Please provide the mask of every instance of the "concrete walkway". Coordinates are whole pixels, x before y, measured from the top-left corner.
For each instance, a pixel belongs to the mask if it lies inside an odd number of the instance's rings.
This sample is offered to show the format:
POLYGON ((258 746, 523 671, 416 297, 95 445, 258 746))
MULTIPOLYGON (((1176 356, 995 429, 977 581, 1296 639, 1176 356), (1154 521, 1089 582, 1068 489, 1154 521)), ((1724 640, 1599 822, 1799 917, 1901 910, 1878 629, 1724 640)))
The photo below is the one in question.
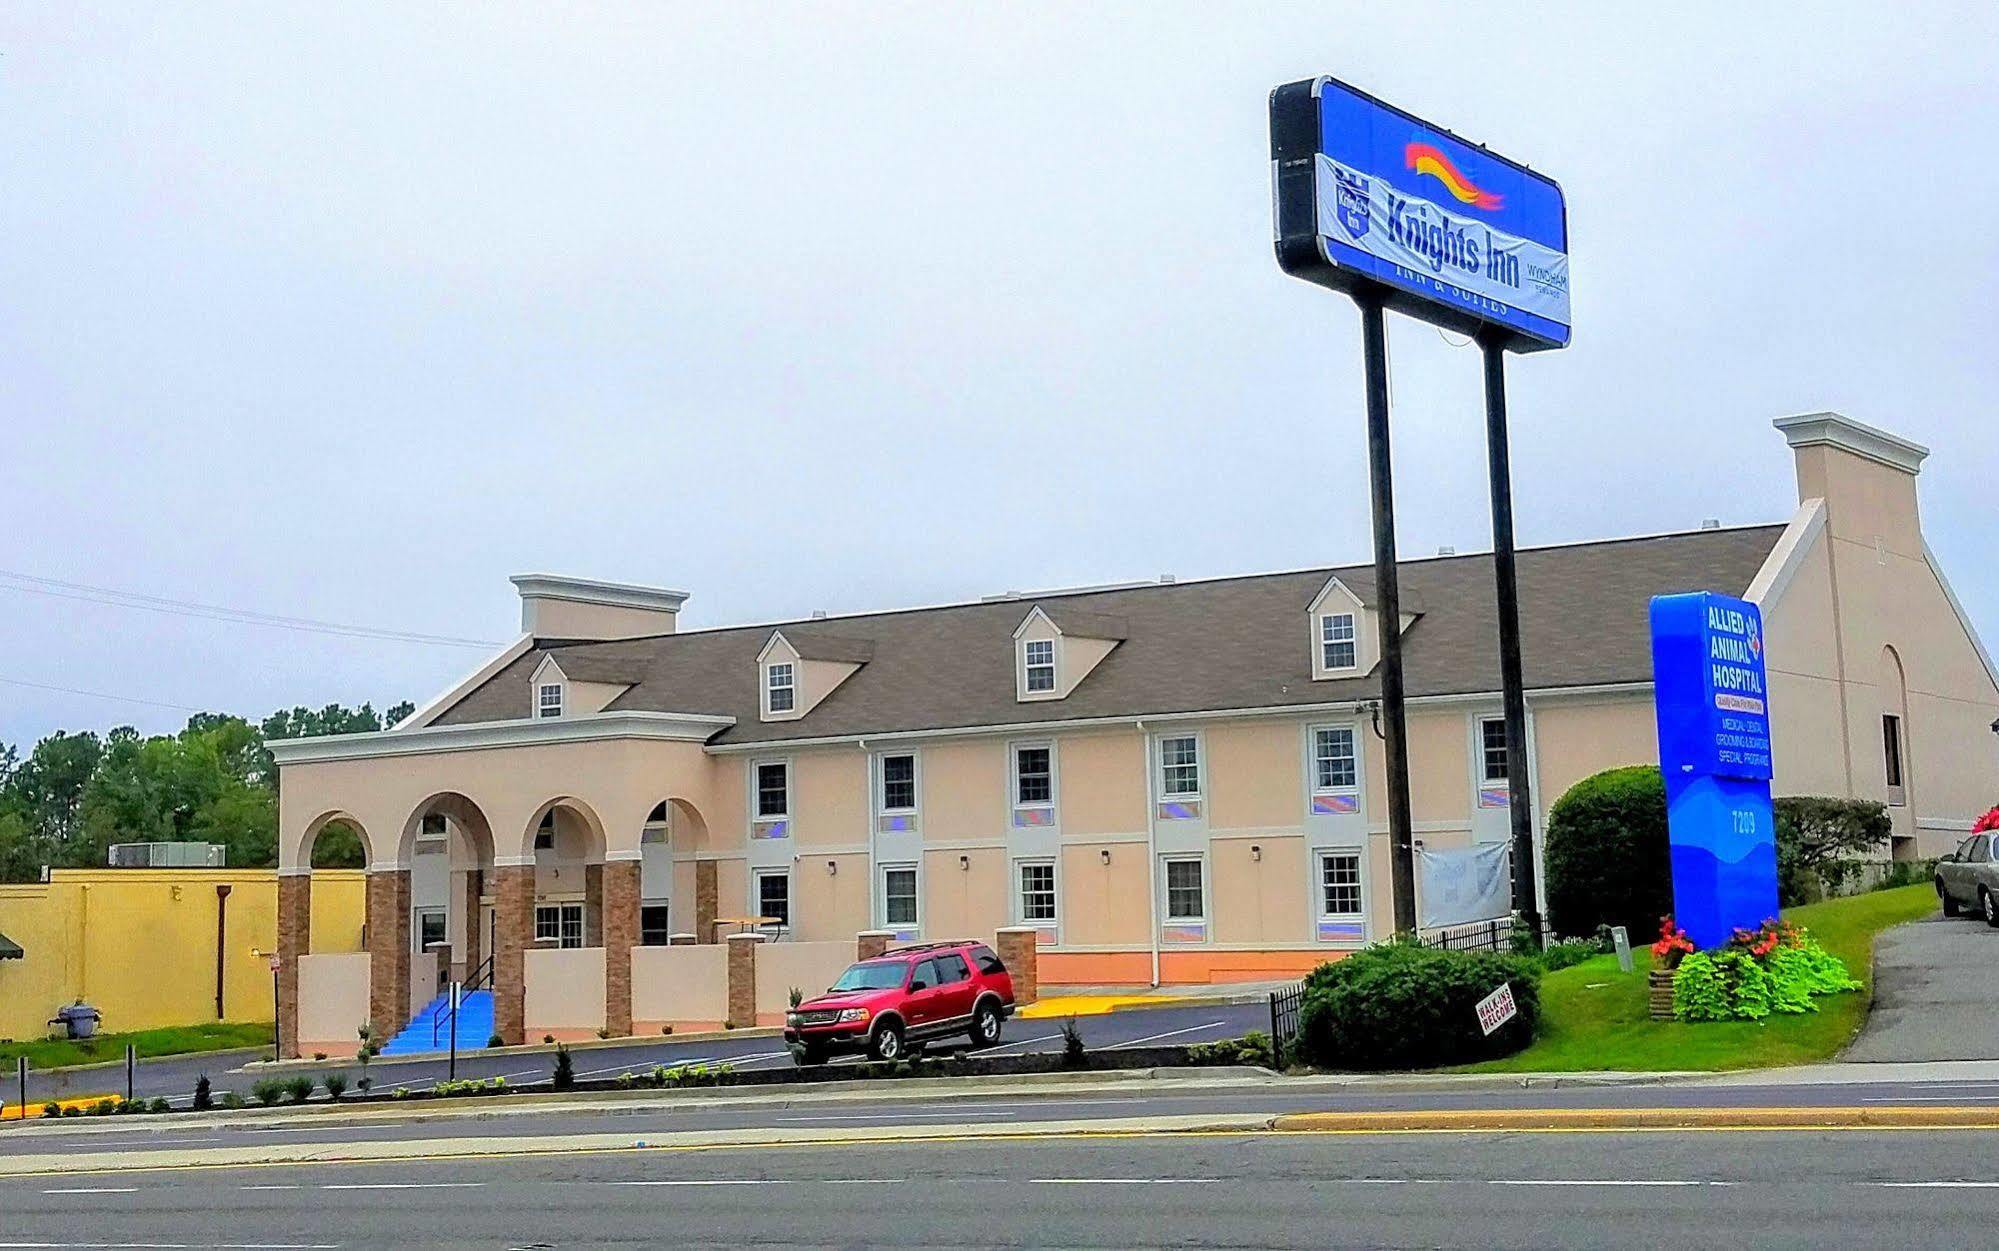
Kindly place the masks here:
POLYGON ((1875 946, 1875 1002, 1865 1027, 1840 1060, 1851 1063, 1999 1060, 1999 932, 1974 919, 1935 916, 1891 929, 1880 936, 1875 946))

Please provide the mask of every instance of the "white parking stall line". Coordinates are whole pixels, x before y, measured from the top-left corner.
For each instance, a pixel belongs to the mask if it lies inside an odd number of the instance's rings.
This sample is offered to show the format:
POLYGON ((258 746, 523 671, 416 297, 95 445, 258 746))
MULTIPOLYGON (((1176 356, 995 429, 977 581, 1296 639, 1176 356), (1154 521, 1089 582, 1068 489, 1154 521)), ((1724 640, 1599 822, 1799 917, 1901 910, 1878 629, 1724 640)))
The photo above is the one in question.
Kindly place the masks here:
POLYGON ((130 1194, 139 1192, 137 1187, 74 1187, 45 1189, 40 1192, 45 1195, 89 1195, 112 1194, 130 1194))
POLYGON ((1870 1184, 1879 1188, 1910 1189, 1986 1189, 1999 1188, 1999 1181, 1971 1180, 1932 1180, 1928 1181, 1896 1182, 1875 1182, 1870 1184))
MULTIPOLYGON (((961 1109, 935 1111, 885 1111, 873 1113, 853 1114, 794 1115, 774 1118, 786 1122, 795 1122, 896 1121, 944 1119, 949 1120, 963 1119, 964 1114, 961 1109)), ((1019 1114, 1011 1111, 984 1112, 981 1118, 1011 1118, 1019 1114)))
POLYGON ((1212 1184, 1219 1180, 1214 1178, 1155 1178, 1080 1177, 1076 1178, 1028 1178, 1029 1184, 1068 1185, 1159 1185, 1212 1184))
POLYGON ((609 1181, 602 1183, 606 1185, 644 1187, 745 1187, 770 1186, 794 1184, 792 1179, 637 1179, 609 1181))
POLYGON ((1016 1047, 1029 1046, 1040 1043, 1060 1040, 1064 1035, 1056 1033, 1037 1037, 998 1044, 988 1048, 982 1048, 975 1051, 975 1055, 984 1056, 1016 1047))
POLYGON ((1228 1024, 1225 1020, 1215 1020, 1203 1024, 1128 1040, 1103 1048, 1103 1050, 1122 1049, 1160 1040, 1203 1031, 1228 1024))
POLYGON ((1489 1179, 1486 1184, 1498 1186, 1542 1187, 1697 1187, 1708 1183, 1696 1180, 1660 1179, 1489 1179))
POLYGON ((242 1243, 106 1242, 0 1241, 0 1251, 149 1251, 336 1251, 342 1244, 242 1243))
POLYGON ((425 1183, 409 1182, 405 1183, 348 1183, 324 1184, 318 1188, 325 1191, 393 1191, 477 1188, 484 1186, 484 1182, 437 1182, 425 1183))
POLYGON ((671 1063, 662 1064, 646 1063, 621 1065, 581 1071, 577 1072, 577 1077, 587 1077, 626 1072, 630 1072, 636 1075, 648 1074, 656 1067, 668 1069, 699 1064, 706 1064, 714 1062, 714 1057, 700 1057, 687 1060, 676 1060, 671 1063))

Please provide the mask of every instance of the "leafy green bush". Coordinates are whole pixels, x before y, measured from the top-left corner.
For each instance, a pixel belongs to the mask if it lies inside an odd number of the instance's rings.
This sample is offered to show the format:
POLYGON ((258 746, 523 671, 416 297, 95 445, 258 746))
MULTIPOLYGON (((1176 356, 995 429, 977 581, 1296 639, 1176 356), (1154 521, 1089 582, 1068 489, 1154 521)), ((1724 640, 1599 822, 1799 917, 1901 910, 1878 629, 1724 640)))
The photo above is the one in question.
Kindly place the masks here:
POLYGON ((232 1090, 223 1092, 220 1098, 221 1105, 224 1109, 233 1110, 239 1110, 245 1106, 245 1100, 241 1094, 232 1090))
POLYGON ((1602 953, 1602 949, 1592 940, 1568 940, 1549 945, 1536 955, 1528 956, 1545 972, 1553 972, 1581 963, 1602 953))
POLYGON ((317 1084, 312 1077, 302 1075, 291 1078, 284 1083, 285 1092, 293 1103, 302 1104, 310 1098, 317 1084))
POLYGON ((1773 1014, 1797 1014, 1817 1011, 1813 997, 1860 989, 1843 964, 1803 930, 1784 926, 1738 936, 1737 941, 1713 952, 1693 952, 1682 959, 1674 976, 1674 1012, 1679 1019, 1693 1022, 1737 1019, 1760 1020, 1773 1014))
POLYGON ((345 1074, 340 1072, 330 1072, 321 1076, 320 1082, 331 1099, 336 1101, 340 1099, 347 1088, 348 1080, 345 1074))
POLYGON ((1887 851, 1892 828, 1886 807, 1878 801, 1818 796, 1787 796, 1773 800, 1777 848, 1780 903, 1785 907, 1835 894, 1869 853, 1880 859, 1887 851))
POLYGON ((1534 963, 1517 955, 1439 950, 1401 940, 1364 950, 1319 968, 1306 978, 1297 1052, 1300 1059, 1317 1066, 1362 1069, 1413 1069, 1474 1062, 1504 1056, 1525 1047, 1532 1039, 1539 1006, 1534 963), (1504 983, 1511 984, 1517 1008, 1517 1017, 1484 1036, 1474 1006, 1504 983))
POLYGON ((1671 908, 1671 877, 1663 780, 1656 765, 1615 768, 1583 779, 1557 800, 1549 812, 1544 852, 1549 924, 1559 933, 1589 934, 1601 926, 1625 926, 1631 934, 1651 934, 1671 908))
POLYGON ((1240 1038, 1192 1045, 1187 1048, 1188 1060, 1195 1065, 1238 1065, 1275 1067, 1276 1056, 1271 1037, 1262 1031, 1249 1031, 1240 1038))
POLYGON ((254 1083, 251 1088, 251 1096, 265 1106, 276 1105, 283 1097, 286 1090, 286 1084, 283 1080, 275 1078, 263 1078, 254 1083))
POLYGON ((146 1111, 153 1114, 163 1114, 171 1111, 171 1105, 165 1097, 154 1097, 146 1106, 146 1111))

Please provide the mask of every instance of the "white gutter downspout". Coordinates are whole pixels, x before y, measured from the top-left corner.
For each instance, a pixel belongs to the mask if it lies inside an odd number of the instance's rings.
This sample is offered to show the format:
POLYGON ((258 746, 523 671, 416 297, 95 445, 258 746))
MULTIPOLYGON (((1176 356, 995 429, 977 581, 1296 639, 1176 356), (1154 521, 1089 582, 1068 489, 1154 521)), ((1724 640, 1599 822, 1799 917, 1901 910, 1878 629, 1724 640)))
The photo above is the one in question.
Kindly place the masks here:
POLYGON ((1160 969, 1161 951, 1159 932, 1159 884, 1157 880, 1158 860, 1156 849, 1157 804, 1151 792, 1151 781, 1155 773, 1155 765, 1150 738, 1143 719, 1133 722, 1141 736, 1146 775, 1144 780, 1147 814, 1147 840, 1146 845, 1148 892, 1149 949, 1152 987, 1157 988, 1161 983, 1160 969))

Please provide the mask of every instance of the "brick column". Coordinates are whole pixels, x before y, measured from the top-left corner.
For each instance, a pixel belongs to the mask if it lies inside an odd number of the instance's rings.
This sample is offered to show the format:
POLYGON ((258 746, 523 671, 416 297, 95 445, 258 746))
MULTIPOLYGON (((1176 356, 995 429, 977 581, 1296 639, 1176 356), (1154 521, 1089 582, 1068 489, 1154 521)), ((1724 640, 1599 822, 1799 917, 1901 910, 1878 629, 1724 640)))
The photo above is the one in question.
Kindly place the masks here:
POLYGON ((590 863, 585 865, 584 943, 585 947, 600 947, 605 945, 605 865, 601 863, 590 863))
POLYGON ((460 905, 463 921, 463 938, 456 955, 461 966, 454 973, 456 980, 469 981, 486 956, 482 948, 483 911, 480 900, 483 894, 483 870, 475 866, 463 872, 460 895, 460 905))
POLYGON ((857 959, 864 960, 876 958, 886 954, 895 932, 888 930, 872 930, 860 932, 857 936, 857 959))
POLYGON ((370 1020, 375 1038, 385 1043, 407 1024, 410 1013, 410 881, 407 869, 371 870, 366 878, 366 918, 370 959, 370 1020))
POLYGON ((281 874, 277 880, 277 946, 281 963, 278 975, 278 1020, 276 1026, 280 1054, 288 1059, 299 1056, 298 1022, 299 959, 309 952, 311 881, 309 871, 293 874, 281 874))
POLYGON ((709 943, 717 941, 715 923, 719 914, 717 864, 711 860, 698 860, 695 865, 695 932, 698 942, 709 943))
POLYGON ((495 921, 494 958, 494 1011, 495 1031, 507 1045, 520 1045, 525 1041, 524 954, 532 940, 534 902, 535 868, 531 865, 501 865, 494 870, 495 921))
POLYGON ((728 1023, 738 1028, 752 1027, 757 1023, 756 1000, 756 954, 758 946, 766 939, 762 933, 727 935, 727 987, 728 1023))
POLYGON ((606 1005, 606 1028, 614 1038, 632 1035, 632 950, 640 941, 641 866, 639 860, 615 860, 602 865, 603 945, 605 949, 606 1005))
POLYGON ((1038 996, 1038 966, 1037 929, 1029 926, 1003 927, 996 932, 997 952, 1010 974, 1014 989, 1016 1007, 1025 1007, 1035 1002, 1038 996))

